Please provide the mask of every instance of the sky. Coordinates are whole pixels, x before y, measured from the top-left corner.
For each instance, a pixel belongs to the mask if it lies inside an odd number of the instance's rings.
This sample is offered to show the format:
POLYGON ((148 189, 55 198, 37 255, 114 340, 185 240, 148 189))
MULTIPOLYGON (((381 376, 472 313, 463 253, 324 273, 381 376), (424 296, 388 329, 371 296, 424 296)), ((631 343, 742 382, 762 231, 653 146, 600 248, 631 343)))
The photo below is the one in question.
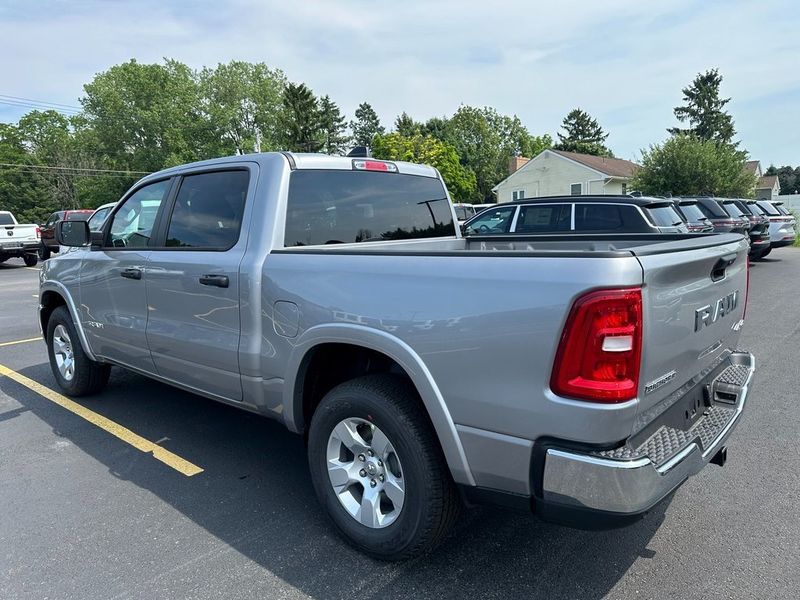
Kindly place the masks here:
MULTIPOLYGON (((517 114, 532 133, 556 135, 565 114, 576 106, 588 111, 610 133, 607 143, 618 157, 636 160, 642 149, 667 138, 666 129, 677 124, 671 109, 682 102, 681 90, 701 71, 718 67, 723 76, 722 93, 733 116, 741 145, 764 166, 800 163, 800 12, 791 0, 671 0, 663 2, 636 0, 583 0, 486 2, 454 1, 249 0, 184 1, 0 0, 0 94, 77 106, 84 84, 111 66, 135 58, 140 62, 159 62, 166 56, 198 68, 236 59, 258 62, 283 70, 291 81, 307 83, 318 95, 329 94, 350 117, 362 101, 370 102, 388 128, 402 110, 419 120, 452 114, 461 105, 492 106, 504 114, 517 114)), ((15 122, 26 110, 0 104, 0 122, 15 122)))

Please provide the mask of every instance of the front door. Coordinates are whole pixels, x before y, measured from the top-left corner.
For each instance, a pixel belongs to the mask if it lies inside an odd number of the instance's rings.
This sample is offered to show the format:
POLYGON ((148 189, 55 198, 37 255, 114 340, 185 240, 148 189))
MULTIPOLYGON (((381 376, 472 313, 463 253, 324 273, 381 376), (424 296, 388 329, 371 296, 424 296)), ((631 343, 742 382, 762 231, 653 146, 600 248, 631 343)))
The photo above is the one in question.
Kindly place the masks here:
POLYGON ((157 215, 172 181, 167 179, 141 187, 121 202, 118 208, 109 218, 103 247, 86 253, 82 266, 80 290, 80 317, 93 351, 98 356, 151 374, 155 370, 146 341, 147 304, 146 295, 146 270, 150 255, 149 244, 157 215))
POLYGON ((147 269, 147 290, 149 313, 147 328, 147 341, 159 375, 215 396, 238 401, 243 399, 238 358, 240 331, 239 267, 246 245, 246 235, 242 227, 250 173, 245 167, 184 175, 181 179, 172 209, 157 248, 152 251, 147 269))

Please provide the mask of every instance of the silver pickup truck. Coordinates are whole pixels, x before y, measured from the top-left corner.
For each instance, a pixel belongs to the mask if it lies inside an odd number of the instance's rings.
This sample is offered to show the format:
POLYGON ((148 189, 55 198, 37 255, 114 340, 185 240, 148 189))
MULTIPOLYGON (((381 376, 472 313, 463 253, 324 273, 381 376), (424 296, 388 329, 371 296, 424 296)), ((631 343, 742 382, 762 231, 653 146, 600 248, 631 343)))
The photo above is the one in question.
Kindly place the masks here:
POLYGON ((402 559, 429 549, 442 539, 465 501, 525 507, 549 519, 591 527, 624 523, 648 510, 709 462, 724 464, 726 440, 742 414, 754 368, 753 356, 737 349, 748 286, 747 242, 742 236, 669 234, 460 237, 448 193, 437 170, 425 166, 368 159, 282 153, 269 153, 219 159, 169 169, 143 178, 119 201, 100 232, 91 232, 84 221, 64 222, 58 225, 59 244, 77 247, 44 264, 41 274, 39 315, 55 380, 68 395, 100 393, 113 365, 279 421, 307 438, 310 473, 321 505, 341 533, 362 551, 384 559, 402 559))

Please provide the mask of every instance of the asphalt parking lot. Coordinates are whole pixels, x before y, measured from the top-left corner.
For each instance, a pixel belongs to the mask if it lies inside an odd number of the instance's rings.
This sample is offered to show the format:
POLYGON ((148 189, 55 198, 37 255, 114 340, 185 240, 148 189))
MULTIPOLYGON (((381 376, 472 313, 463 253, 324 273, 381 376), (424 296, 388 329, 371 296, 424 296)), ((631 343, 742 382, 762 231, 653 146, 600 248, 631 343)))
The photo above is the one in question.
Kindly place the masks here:
MULTIPOLYGON (((544 523, 530 516, 491 509, 467 511, 449 539, 432 555, 401 564, 386 564, 361 556, 338 538, 318 509, 309 480, 303 442, 277 423, 185 393, 116 368, 103 396, 79 400, 79 404, 203 469, 190 477, 7 376, 0 376, 0 598, 108 599, 113 598, 575 598, 797 598, 800 593, 800 409, 798 383, 800 340, 800 249, 780 249, 752 267, 747 319, 740 346, 756 354, 757 374, 747 413, 730 442, 727 467, 709 466, 641 521, 625 529, 602 532, 577 531, 544 523)), ((0 365, 55 390, 42 341, 23 341, 39 336, 35 318, 37 272, 12 259, 0 267, 0 365)))

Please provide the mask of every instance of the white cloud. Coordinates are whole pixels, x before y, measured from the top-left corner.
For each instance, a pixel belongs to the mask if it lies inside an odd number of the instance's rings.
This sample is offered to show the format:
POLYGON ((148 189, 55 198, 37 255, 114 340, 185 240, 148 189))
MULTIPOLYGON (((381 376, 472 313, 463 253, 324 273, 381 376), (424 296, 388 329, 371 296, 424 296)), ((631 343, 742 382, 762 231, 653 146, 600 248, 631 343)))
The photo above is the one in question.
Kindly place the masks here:
MULTIPOLYGON (((317 93, 329 93, 350 115, 360 101, 370 101, 388 125, 403 109, 418 118, 452 113, 461 103, 494 106, 503 112, 518 114, 532 131, 555 133, 564 114, 575 105, 590 111, 611 133, 609 143, 619 156, 634 157, 639 149, 664 138, 666 128, 675 124, 671 109, 681 102, 681 89, 700 71, 717 65, 725 77, 723 92, 734 98, 730 105, 743 145, 764 162, 800 164, 800 134, 794 124, 800 116, 800 74, 795 65, 800 44, 795 33, 800 22, 789 0, 766 0, 761 2, 678 0, 660 4, 632 0, 486 3, 460 1, 425 2, 409 0, 403 3, 307 0, 300 2, 248 0, 167 3, 148 0, 137 2, 48 3, 22 11, 0 8, 0 53, 4 75, 0 93, 73 104, 93 74, 132 57, 144 62, 173 57, 196 67, 237 59, 261 61, 284 70, 292 81, 306 81, 317 93)), ((0 118, 19 116, 0 110, 0 118)))

